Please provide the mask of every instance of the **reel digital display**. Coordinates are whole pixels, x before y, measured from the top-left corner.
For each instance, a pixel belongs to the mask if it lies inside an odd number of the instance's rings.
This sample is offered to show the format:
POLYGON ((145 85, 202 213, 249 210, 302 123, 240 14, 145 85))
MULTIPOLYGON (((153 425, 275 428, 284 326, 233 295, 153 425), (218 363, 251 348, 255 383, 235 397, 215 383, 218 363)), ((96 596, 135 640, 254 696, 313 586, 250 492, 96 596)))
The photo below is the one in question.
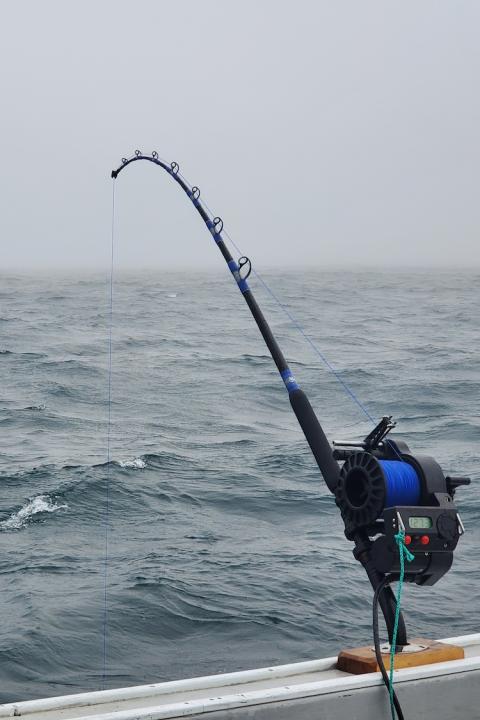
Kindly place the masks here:
POLYGON ((410 529, 427 529, 433 527, 433 521, 431 517, 420 517, 410 516, 408 519, 408 525, 410 529))

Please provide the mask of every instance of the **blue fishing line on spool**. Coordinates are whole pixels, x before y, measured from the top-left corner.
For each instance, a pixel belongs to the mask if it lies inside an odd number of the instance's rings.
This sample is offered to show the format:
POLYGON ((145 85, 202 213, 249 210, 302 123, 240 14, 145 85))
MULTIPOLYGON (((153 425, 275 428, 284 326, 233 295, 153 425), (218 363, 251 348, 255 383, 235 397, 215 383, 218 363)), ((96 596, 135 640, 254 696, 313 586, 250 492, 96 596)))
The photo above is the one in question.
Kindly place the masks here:
POLYGON ((421 492, 420 480, 416 471, 413 466, 403 461, 379 460, 379 463, 382 468, 386 482, 386 498, 385 507, 419 505, 421 492))

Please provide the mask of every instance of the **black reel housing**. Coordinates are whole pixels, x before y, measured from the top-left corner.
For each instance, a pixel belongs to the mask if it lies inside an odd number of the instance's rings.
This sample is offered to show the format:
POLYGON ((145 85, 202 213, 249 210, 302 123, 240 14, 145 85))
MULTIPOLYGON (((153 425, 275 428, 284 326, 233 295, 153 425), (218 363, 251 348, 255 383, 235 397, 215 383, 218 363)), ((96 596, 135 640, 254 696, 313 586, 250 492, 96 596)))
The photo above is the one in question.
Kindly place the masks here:
POLYGON ((413 456, 406 442, 384 438, 394 425, 389 418, 383 418, 381 422, 362 444, 336 443, 334 458, 344 461, 335 491, 336 503, 344 520, 346 537, 351 540, 358 538, 360 533, 374 540, 368 552, 375 571, 383 574, 400 572, 399 555, 395 537, 399 530, 405 531, 405 541, 416 558, 405 566, 405 579, 420 585, 433 585, 450 569, 453 559, 453 552, 464 529, 463 525, 454 502, 455 489, 460 485, 469 484, 470 479, 446 477, 437 462, 430 456, 413 456), (406 463, 414 469, 419 481, 418 501, 416 505, 387 507, 388 482, 380 460, 388 460, 406 463))

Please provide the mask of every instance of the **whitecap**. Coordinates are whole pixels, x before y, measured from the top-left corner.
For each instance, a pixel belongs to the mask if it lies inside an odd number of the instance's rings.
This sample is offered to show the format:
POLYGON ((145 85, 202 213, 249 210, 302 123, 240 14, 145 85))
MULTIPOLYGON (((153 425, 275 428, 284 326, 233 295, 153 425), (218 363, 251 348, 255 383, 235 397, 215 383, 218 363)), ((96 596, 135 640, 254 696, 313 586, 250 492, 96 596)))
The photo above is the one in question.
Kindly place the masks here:
POLYGON ((136 459, 128 461, 120 461, 119 463, 120 467, 127 469, 144 469, 146 466, 146 462, 140 458, 136 458, 136 459))
POLYGON ((177 294, 175 293, 168 293, 167 296, 169 298, 176 298, 177 296, 177 294))
POLYGON ((68 505, 64 504, 60 505, 54 502, 46 495, 42 495, 34 498, 19 510, 11 515, 8 519, 0 523, 0 528, 9 530, 14 529, 19 529, 25 526, 32 517, 40 513, 51 513, 61 509, 67 509, 68 505))

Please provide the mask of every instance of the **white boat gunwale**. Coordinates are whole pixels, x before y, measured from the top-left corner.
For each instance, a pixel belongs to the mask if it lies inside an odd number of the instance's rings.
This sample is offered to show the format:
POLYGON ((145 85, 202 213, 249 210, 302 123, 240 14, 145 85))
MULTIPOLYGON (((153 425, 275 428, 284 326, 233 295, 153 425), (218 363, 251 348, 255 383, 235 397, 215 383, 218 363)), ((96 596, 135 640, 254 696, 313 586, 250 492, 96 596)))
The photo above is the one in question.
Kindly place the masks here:
MULTIPOLYGON (((129 720, 138 719, 160 720, 264 704, 277 703, 316 696, 360 690, 379 685, 383 682, 379 673, 352 675, 336 670, 336 657, 236 672, 151 684, 98 691, 4 704, 0 706, 0 718, 31 715, 38 717, 61 718, 74 717, 78 720, 90 720, 94 717, 104 720, 129 720), (194 693, 199 693, 197 697, 185 697, 194 693)), ((465 659, 403 669, 395 672, 395 683, 399 683, 464 673, 480 670, 480 633, 445 639, 441 642, 463 645, 466 655, 465 659)))

